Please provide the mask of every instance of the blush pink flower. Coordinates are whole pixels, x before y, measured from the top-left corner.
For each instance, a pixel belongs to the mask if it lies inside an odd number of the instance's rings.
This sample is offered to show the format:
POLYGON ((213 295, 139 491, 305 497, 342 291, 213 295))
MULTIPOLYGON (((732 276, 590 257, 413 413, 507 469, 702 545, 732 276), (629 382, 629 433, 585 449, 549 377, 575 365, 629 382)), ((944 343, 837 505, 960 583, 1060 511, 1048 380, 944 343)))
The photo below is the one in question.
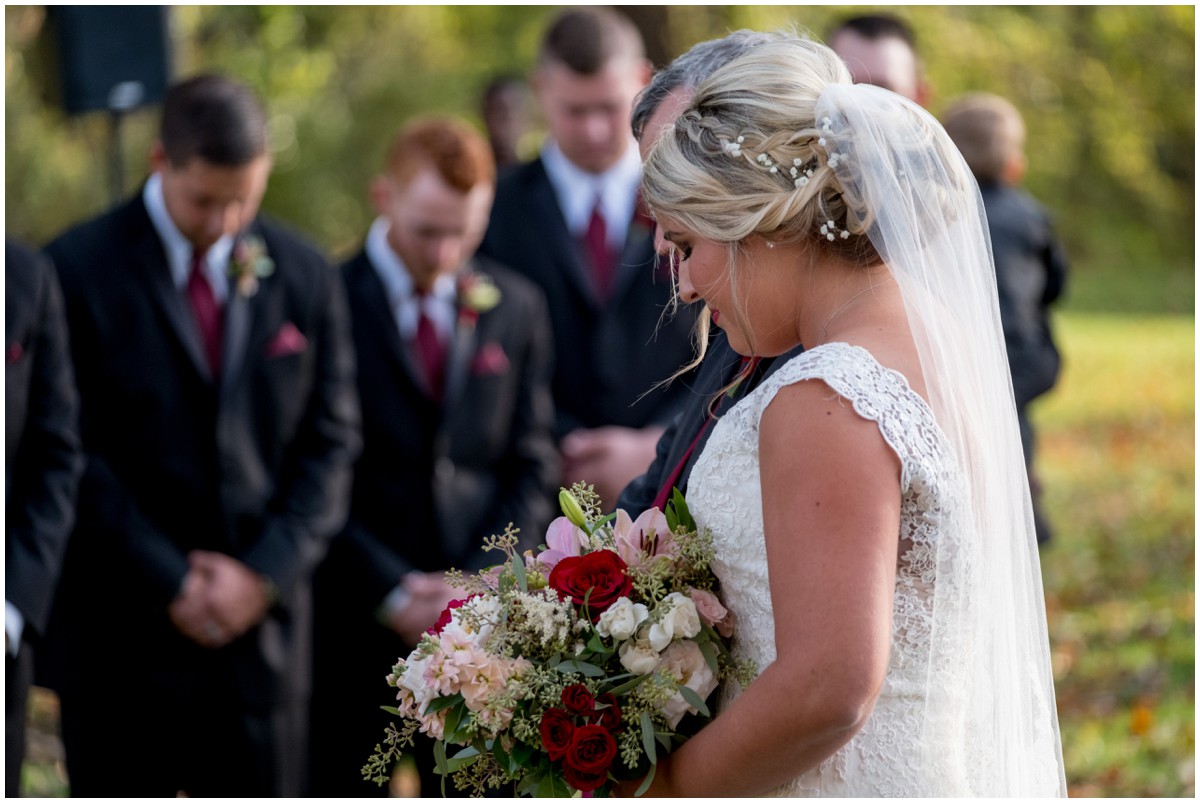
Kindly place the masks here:
POLYGON ((688 592, 702 621, 711 626, 722 636, 727 638, 733 636, 733 629, 732 616, 715 595, 708 591, 694 588, 690 588, 688 592))
POLYGON ((650 508, 633 520, 622 510, 618 510, 613 525, 613 531, 618 553, 628 566, 637 567, 647 560, 660 555, 671 557, 675 552, 675 545, 664 514, 656 508, 650 508))
POLYGON ((546 535, 546 543, 548 548, 535 557, 549 572, 562 560, 567 557, 578 557, 583 547, 587 542, 587 537, 583 530, 573 524, 564 516, 560 516, 549 525, 546 535))
MULTIPOLYGON (((696 643, 692 641, 674 641, 663 653, 659 668, 674 676, 682 685, 692 690, 703 700, 717 687, 718 681, 696 643)), ((685 714, 696 710, 684 699, 681 693, 677 693, 665 703, 661 709, 672 729, 676 728, 685 714)))

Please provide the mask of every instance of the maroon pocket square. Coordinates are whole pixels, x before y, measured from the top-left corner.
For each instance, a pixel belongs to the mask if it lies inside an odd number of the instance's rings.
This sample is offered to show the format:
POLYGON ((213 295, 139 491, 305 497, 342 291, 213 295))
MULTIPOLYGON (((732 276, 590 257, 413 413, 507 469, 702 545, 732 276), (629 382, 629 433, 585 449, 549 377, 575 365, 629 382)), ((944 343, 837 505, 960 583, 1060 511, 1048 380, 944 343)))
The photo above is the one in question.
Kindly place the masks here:
POLYGON ((507 372, 510 366, 510 362, 503 348, 499 343, 489 342, 480 348, 471 364, 470 369, 471 374, 477 376, 499 375, 507 372))
POLYGON ((304 352, 307 347, 307 338, 288 320, 280 328, 267 344, 265 350, 265 357, 270 358, 281 357, 304 352))
POLYGON ((19 342, 13 342, 8 347, 6 351, 6 364, 13 364, 19 361, 22 357, 24 352, 22 344, 19 342))

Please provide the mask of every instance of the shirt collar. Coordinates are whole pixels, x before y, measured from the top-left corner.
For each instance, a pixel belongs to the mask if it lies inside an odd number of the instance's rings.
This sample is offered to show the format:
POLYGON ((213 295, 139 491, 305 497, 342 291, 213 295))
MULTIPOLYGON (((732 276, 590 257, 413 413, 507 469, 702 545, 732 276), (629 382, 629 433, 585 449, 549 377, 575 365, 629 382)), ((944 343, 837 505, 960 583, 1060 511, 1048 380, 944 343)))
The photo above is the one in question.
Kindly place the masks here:
POLYGON ((444 334, 452 330, 457 296, 454 276, 445 275, 437 278, 430 293, 424 299, 418 300, 415 295, 412 279, 402 260, 386 239, 391 225, 386 218, 381 216, 374 221, 369 230, 364 247, 369 261, 383 283, 389 304, 396 318, 401 334, 407 337, 415 334, 420 305, 424 307, 440 333, 444 334))
MULTIPOLYGON (((147 180, 143 189, 143 201, 153 225, 163 245, 174 285, 182 292, 186 288, 193 249, 193 245, 179 230, 168 212, 163 194, 161 173, 155 172, 147 180)), ((227 300, 229 292, 227 270, 234 240, 233 236, 225 235, 210 247, 205 254, 204 270, 219 305, 227 300)))
POLYGON ((570 232, 576 236, 583 236, 598 197, 605 218, 609 244, 618 249, 623 245, 629 224, 632 220, 641 176, 641 163, 636 143, 632 139, 620 160, 607 171, 597 174, 584 171, 569 160, 553 140, 547 141, 541 152, 543 164, 570 232))

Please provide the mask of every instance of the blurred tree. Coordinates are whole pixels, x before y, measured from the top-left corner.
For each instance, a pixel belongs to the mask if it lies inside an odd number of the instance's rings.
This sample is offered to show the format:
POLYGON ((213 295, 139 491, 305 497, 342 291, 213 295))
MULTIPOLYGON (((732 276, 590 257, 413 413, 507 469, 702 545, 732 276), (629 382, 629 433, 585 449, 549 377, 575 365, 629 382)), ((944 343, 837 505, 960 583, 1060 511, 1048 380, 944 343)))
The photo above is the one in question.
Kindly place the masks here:
MULTIPOLYGON (((907 6, 887 9, 912 23, 934 94, 933 113, 963 91, 986 90, 1009 97, 1024 113, 1029 133, 1029 189, 1052 209, 1076 269, 1073 297, 1094 279, 1118 290, 1080 293, 1084 304, 1119 309, 1139 292, 1160 308, 1193 311, 1194 225, 1194 11, 1188 7, 1138 6, 907 6)), ((270 105, 276 165, 264 207, 307 232, 338 257, 356 247, 371 216, 365 190, 391 134, 411 115, 431 111, 454 112, 478 123, 480 92, 495 73, 527 74, 552 6, 177 6, 170 9, 176 76, 216 69, 246 81, 262 93, 270 105)), ((108 127, 103 114, 68 117, 51 102, 53 73, 47 60, 44 6, 6 6, 6 227, 9 234, 38 244, 107 206, 108 127)), ((842 16, 869 12, 869 8, 840 6, 622 6, 646 33, 652 59, 660 65, 697 42, 739 28, 797 27, 820 39, 842 16)), ((158 113, 153 107, 128 116, 122 145, 130 188, 143 178, 158 113)))

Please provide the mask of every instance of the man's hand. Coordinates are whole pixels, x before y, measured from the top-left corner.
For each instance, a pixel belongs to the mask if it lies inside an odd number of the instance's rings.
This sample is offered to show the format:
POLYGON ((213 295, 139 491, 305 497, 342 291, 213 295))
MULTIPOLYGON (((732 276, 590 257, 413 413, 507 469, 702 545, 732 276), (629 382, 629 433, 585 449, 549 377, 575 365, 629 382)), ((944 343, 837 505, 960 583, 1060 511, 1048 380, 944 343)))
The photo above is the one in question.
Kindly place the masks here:
POLYGON ((210 619, 205 626, 210 635, 220 631, 221 646, 237 638, 264 619, 271 604, 263 577, 236 559, 222 553, 198 550, 188 553, 192 571, 206 579, 202 597, 210 619))
POLYGON ((415 646, 425 631, 434 625, 442 612, 450 602, 462 596, 462 591, 448 584, 440 573, 410 572, 404 576, 401 586, 407 594, 407 601, 403 606, 389 612, 389 625, 407 644, 415 646))
POLYGON ((645 472, 654 460, 656 444, 663 431, 659 426, 640 429, 608 426, 592 429, 578 429, 567 435, 562 442, 564 486, 568 487, 576 482, 591 483, 601 498, 604 510, 611 511, 615 506, 618 497, 627 484, 645 472))
POLYGON ((171 621, 183 635, 202 646, 216 648, 224 645, 227 641, 222 630, 216 623, 207 603, 207 590, 210 579, 208 574, 192 566, 185 577, 179 592, 170 605, 168 611, 171 621))

